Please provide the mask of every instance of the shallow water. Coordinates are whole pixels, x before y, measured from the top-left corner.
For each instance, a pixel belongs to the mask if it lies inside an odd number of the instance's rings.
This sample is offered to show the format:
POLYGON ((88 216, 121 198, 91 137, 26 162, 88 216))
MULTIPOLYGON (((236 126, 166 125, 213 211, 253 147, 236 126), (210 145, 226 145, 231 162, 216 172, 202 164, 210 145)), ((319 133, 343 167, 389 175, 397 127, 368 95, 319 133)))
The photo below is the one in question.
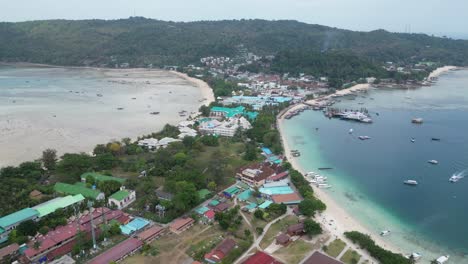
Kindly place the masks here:
POLYGON ((393 234, 384 238, 406 252, 422 252, 427 260, 442 254, 451 254, 451 263, 468 263, 464 255, 468 250, 468 204, 468 177, 454 184, 448 182, 449 177, 468 168, 468 94, 468 71, 458 71, 444 75, 436 85, 413 90, 372 90, 355 98, 341 98, 341 102, 334 106, 341 108, 356 109, 366 106, 374 120, 374 124, 363 124, 335 119, 329 120, 320 112, 308 111, 286 122, 285 129, 286 136, 292 147, 301 151, 299 162, 304 169, 314 171, 319 167, 333 167, 333 170, 319 172, 329 177, 332 188, 329 193, 354 216, 373 232, 377 233, 385 229, 391 230, 393 234), (403 185, 405 179, 413 179, 418 181, 419 185, 415 187, 403 185), (424 121, 423 125, 416 125, 409 122, 416 117, 422 117, 424 121), (361 135, 371 136, 371 140, 363 141, 356 138, 361 135), (439 165, 431 165, 427 161, 432 159, 439 160, 439 165), (433 137, 441 138, 441 141, 431 141, 433 137), (351 127, 354 131, 353 135, 348 133, 351 127), (415 138, 415 143, 410 142, 410 138, 415 138))
POLYGON ((135 138, 141 135, 157 131, 166 123, 174 123, 185 118, 179 117, 178 112, 184 110, 191 112, 197 111, 202 96, 200 90, 191 83, 168 72, 162 71, 132 70, 110 70, 55 68, 16 68, 2 66, 0 70, 0 143, 3 147, 0 151, 0 167, 37 158, 45 148, 56 148, 60 153, 69 152, 91 151, 96 144, 126 137, 135 138), (157 110, 160 115, 150 115, 157 110))

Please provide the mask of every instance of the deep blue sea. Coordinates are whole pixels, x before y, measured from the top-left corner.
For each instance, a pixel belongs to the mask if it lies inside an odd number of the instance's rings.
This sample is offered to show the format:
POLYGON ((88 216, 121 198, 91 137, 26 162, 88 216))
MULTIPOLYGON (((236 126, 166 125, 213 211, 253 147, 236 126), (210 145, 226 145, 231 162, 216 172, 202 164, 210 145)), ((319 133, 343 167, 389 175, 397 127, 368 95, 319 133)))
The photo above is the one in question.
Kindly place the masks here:
POLYGON ((374 121, 372 124, 361 124, 353 122, 327 118, 319 111, 308 111, 286 122, 285 129, 287 139, 292 148, 300 150, 302 154, 298 161, 304 169, 314 171, 319 167, 333 167, 331 171, 320 171, 329 177, 332 188, 329 192, 336 201, 344 205, 349 212, 371 230, 376 233, 384 229, 392 230, 392 235, 387 238, 390 242, 409 252, 423 252, 426 260, 442 254, 451 254, 451 263, 468 263, 464 255, 468 253, 468 176, 456 183, 449 183, 449 178, 455 173, 468 172, 468 71, 456 71, 442 75, 436 85, 412 90, 380 90, 373 89, 356 97, 345 97, 334 107, 358 109, 364 107, 368 109, 374 121), (402 184, 405 179, 413 179, 418 181, 418 186, 413 187, 402 184), (424 119, 424 123, 420 125, 412 124, 410 119, 420 117, 424 119), (370 140, 362 141, 357 138, 361 136, 371 136, 370 140), (439 165, 428 164, 428 160, 439 160, 439 165), (347 133, 351 128, 355 131, 351 134, 347 133), (440 138, 440 141, 434 141, 430 138, 440 138), (416 139, 413 144, 411 138, 416 139))

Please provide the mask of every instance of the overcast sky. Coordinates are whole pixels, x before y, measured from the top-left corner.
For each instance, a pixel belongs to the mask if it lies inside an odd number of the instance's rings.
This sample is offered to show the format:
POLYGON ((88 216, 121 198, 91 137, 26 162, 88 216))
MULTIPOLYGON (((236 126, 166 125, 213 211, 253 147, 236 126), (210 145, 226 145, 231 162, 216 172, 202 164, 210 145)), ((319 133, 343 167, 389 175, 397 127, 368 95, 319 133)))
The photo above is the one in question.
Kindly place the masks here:
POLYGON ((87 19, 92 18, 107 19, 126 18, 130 16, 141 16, 163 20, 182 21, 233 19, 249 18, 276 19, 292 19, 315 24, 319 24, 355 30, 367 31, 381 28, 391 31, 406 32, 410 27, 412 32, 423 32, 431 34, 468 38, 468 0, 165 0, 19 0, 0 0, 0 21, 18 21, 52 19, 87 19))

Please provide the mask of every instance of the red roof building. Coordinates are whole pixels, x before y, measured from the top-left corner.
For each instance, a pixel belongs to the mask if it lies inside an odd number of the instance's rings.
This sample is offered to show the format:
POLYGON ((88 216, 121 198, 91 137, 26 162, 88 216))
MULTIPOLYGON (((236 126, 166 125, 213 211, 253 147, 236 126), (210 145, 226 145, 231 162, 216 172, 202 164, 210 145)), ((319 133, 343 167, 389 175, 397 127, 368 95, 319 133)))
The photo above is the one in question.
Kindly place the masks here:
POLYGON ((0 249, 0 262, 5 258, 9 256, 15 255, 17 252, 19 248, 19 245, 16 243, 9 245, 0 249))
POLYGON ((208 262, 213 263, 217 263, 221 261, 228 253, 235 248, 236 244, 236 243, 233 239, 227 238, 229 239, 226 239, 214 249, 210 252, 206 254, 205 255, 205 260, 208 262))
POLYGON ((212 210, 208 210, 210 211, 205 212, 204 216, 210 221, 214 220, 215 214, 216 213, 212 210))
POLYGON ((255 186, 259 187, 264 184, 266 179, 271 176, 275 174, 275 170, 271 168, 268 164, 264 163, 260 163, 258 164, 254 164, 250 165, 240 168, 236 175, 237 178, 251 186, 255 186))
POLYGON ((266 181, 268 182, 273 181, 277 181, 287 178, 289 174, 288 171, 285 171, 280 173, 269 177, 266 181))
POLYGON ((107 264, 112 262, 116 262, 121 260, 128 256, 133 254, 143 246, 143 242, 137 239, 133 238, 129 238, 94 258, 87 263, 92 264, 107 264))
POLYGON ((287 228, 287 233, 289 236, 293 236, 302 235, 304 234, 304 224, 302 223, 297 223, 299 224, 292 225, 287 228))
POLYGON ((271 256, 261 251, 257 251, 254 255, 250 256, 248 259, 243 262, 243 264, 283 264, 283 263, 275 259, 271 256))
POLYGON ((337 260, 321 253, 317 251, 315 251, 308 259, 303 262, 303 264, 343 264, 343 262, 337 260))
POLYGON ((225 203, 220 203, 214 207, 214 211, 219 212, 223 212, 230 208, 229 204, 225 203))
POLYGON ((158 226, 154 226, 138 234, 137 237, 140 240, 146 243, 147 243, 155 239, 163 234, 165 229, 162 227, 158 226))
POLYGON ((302 200, 302 198, 296 193, 292 193, 290 194, 286 194, 272 195, 271 197, 274 203, 280 204, 283 203, 287 205, 295 204, 299 204, 302 200))
POLYGON ((172 224, 170 226, 170 230, 175 233, 178 234, 184 231, 189 228, 193 225, 195 221, 191 218, 189 217, 187 218, 181 218, 174 220, 172 224))
POLYGON ((286 246, 291 242, 290 237, 286 234, 283 233, 281 234, 276 237, 276 244, 284 246, 286 246))

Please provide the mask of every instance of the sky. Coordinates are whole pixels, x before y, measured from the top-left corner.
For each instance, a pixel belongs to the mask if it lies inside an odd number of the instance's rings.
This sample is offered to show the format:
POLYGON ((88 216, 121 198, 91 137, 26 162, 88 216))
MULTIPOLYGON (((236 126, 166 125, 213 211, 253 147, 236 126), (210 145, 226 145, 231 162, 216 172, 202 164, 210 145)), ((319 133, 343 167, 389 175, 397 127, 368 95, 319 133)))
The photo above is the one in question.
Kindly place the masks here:
POLYGON ((313 24, 318 24, 353 30, 366 31, 378 29, 384 29, 394 32, 426 33, 441 36, 445 35, 456 38, 468 38, 468 0, 164 0, 14 0, 0 0, 0 21, 16 22, 20 21, 54 19, 110 19, 127 18, 131 16, 140 16, 162 20, 181 21, 215 20, 228 19, 246 19, 255 18, 272 20, 291 19, 313 24))

